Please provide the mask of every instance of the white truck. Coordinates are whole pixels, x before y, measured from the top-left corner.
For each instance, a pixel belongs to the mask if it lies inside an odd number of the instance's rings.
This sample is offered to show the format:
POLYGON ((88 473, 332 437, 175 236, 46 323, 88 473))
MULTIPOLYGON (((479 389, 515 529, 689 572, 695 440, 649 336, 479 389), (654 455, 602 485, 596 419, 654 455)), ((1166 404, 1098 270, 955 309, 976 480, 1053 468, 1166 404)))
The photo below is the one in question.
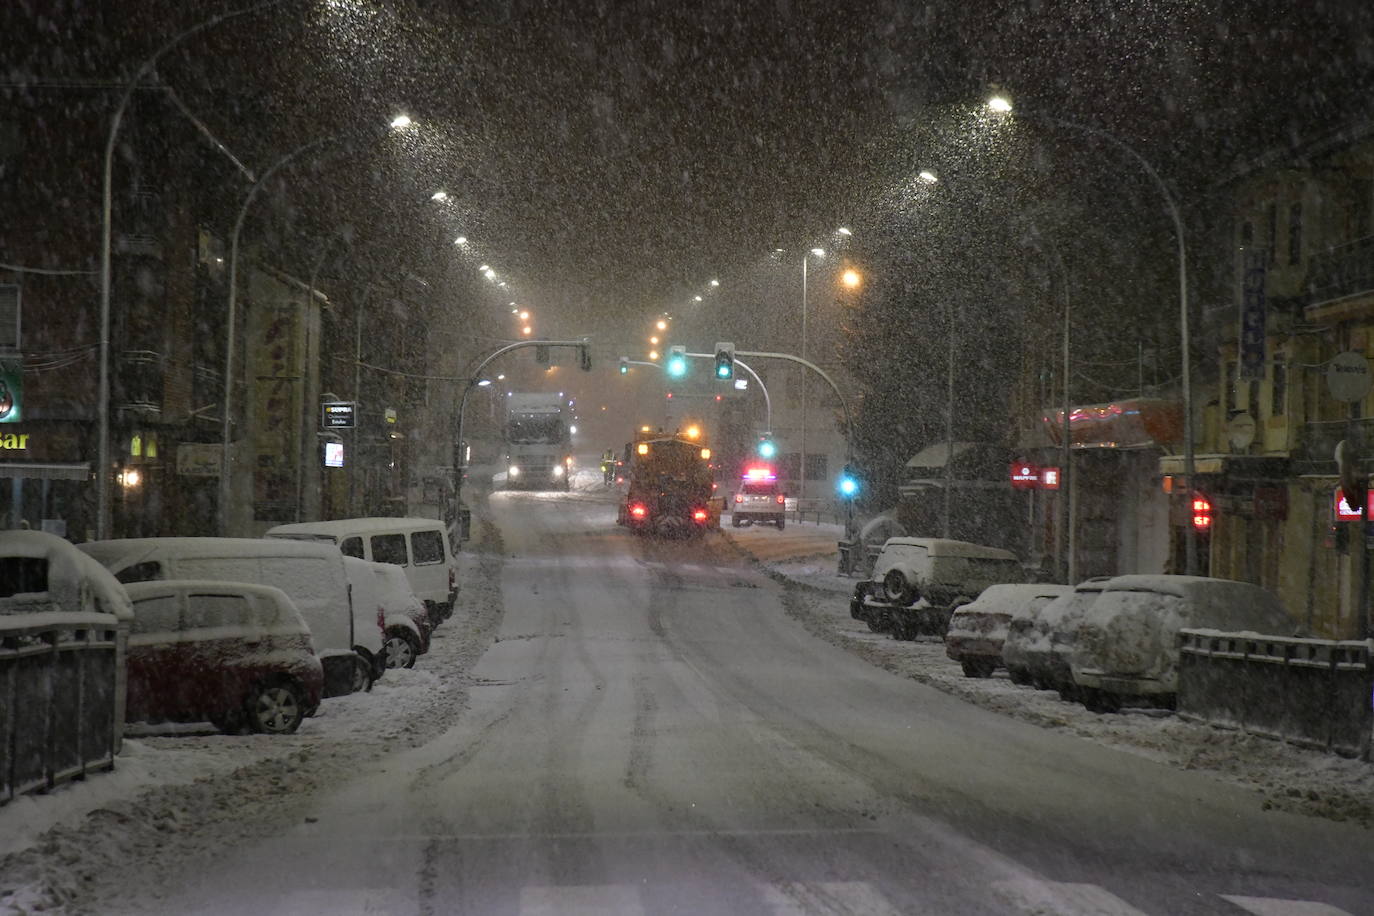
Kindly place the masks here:
POLYGON ((506 489, 568 489, 572 468, 571 437, 567 420, 570 416, 566 401, 559 393, 514 393, 509 396, 506 429, 506 489))

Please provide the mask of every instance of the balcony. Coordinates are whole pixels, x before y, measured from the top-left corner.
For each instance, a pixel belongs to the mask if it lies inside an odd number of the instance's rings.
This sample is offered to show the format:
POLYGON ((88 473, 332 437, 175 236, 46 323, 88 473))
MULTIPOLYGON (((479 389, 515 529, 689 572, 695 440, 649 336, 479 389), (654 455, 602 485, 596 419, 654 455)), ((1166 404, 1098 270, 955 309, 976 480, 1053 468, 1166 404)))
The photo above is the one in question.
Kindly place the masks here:
POLYGON ((1365 292, 1374 292, 1374 236, 1367 236, 1348 243, 1330 248, 1314 256, 1310 263, 1308 286, 1308 306, 1316 306, 1365 292))

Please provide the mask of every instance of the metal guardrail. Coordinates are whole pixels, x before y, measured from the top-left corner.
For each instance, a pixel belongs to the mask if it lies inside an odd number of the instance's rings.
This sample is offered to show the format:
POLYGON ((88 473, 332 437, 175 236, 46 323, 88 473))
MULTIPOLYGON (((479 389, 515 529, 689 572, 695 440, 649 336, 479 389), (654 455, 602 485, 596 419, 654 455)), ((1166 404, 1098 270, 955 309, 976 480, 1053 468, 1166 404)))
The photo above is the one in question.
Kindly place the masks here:
POLYGON ((1177 709, 1180 717, 1344 755, 1370 760, 1374 710, 1370 704, 1374 689, 1374 669, 1370 662, 1374 641, 1340 641, 1199 630, 1181 630, 1177 709))
POLYGON ((0 741, 0 805, 25 792, 43 791, 90 772, 112 769, 122 733, 123 649, 125 637, 116 618, 102 614, 38 614, 30 624, 14 617, 0 622, 0 741))

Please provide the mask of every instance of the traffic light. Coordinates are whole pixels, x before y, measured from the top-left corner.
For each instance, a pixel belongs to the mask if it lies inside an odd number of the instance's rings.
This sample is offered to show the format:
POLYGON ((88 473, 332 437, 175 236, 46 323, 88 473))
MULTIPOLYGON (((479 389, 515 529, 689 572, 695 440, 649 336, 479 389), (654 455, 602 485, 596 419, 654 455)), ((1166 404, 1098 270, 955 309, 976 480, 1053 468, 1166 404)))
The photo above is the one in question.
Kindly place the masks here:
POLYGON ((715 378, 719 380, 731 380, 734 376, 735 345, 731 342, 719 342, 715 344, 714 354, 715 378))
POLYGON ((840 496, 844 499, 850 500, 857 496, 860 490, 860 483, 848 465, 843 468, 837 482, 837 489, 840 496))
POLYGON ((666 364, 666 370, 669 376, 675 378, 683 378, 687 372, 686 346, 672 346, 669 350, 669 355, 666 364))
POLYGON ((621 356, 619 359, 619 373, 622 375, 627 375, 629 371, 629 362, 627 357, 621 356))
POLYGON ((589 343, 584 343, 579 346, 579 364, 582 371, 588 372, 592 370, 592 360, 589 343))
POLYGON ((537 345, 535 348, 535 359, 538 364, 546 367, 550 365, 550 351, 548 346, 544 345, 537 345))
POLYGON ((775 457, 777 452, 776 445, 768 434, 760 439, 756 450, 759 456, 766 459, 771 459, 775 457))

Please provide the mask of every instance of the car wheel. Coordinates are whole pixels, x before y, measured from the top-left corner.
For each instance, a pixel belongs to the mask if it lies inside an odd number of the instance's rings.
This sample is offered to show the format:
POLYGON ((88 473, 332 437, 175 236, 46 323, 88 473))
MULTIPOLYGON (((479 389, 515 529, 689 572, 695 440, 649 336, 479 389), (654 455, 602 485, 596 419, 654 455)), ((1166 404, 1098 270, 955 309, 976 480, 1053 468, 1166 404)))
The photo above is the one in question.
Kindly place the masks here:
POLYGON ((1016 667, 1008 667, 1008 675, 1013 684, 1020 686, 1027 686, 1032 683, 1030 675, 1024 668, 1018 666, 1016 667))
POLYGON ((296 731, 304 717, 305 709, 301 690, 293 681, 280 680, 258 686, 251 692, 245 707, 248 723, 254 732, 268 734, 290 734, 296 731))
POLYGON ((360 655, 355 654, 354 665, 350 687, 350 692, 369 692, 372 688, 374 679, 370 664, 360 655))
POLYGON ((995 668, 995 663, 988 659, 976 658, 961 661, 961 665, 964 675, 971 678, 987 678, 991 677, 995 668))
POLYGON ((732 514, 732 527, 737 528, 741 528, 743 520, 736 514, 732 514))
POLYGON ((394 627, 387 631, 385 644, 386 652, 386 664, 388 668, 413 668, 420 651, 420 642, 413 632, 400 627, 394 627))
POLYGON ((780 516, 776 520, 776 526, 779 530, 783 530, 785 527, 785 521, 784 517, 780 516))
POLYGON ((885 628, 882 624, 881 620, 875 616, 868 616, 865 620, 869 629, 873 632, 883 632, 885 628))
POLYGON ((904 607, 913 604, 915 600, 914 590, 907 581, 905 576, 901 571, 893 569, 887 572, 883 581, 884 596, 891 602, 904 607))

